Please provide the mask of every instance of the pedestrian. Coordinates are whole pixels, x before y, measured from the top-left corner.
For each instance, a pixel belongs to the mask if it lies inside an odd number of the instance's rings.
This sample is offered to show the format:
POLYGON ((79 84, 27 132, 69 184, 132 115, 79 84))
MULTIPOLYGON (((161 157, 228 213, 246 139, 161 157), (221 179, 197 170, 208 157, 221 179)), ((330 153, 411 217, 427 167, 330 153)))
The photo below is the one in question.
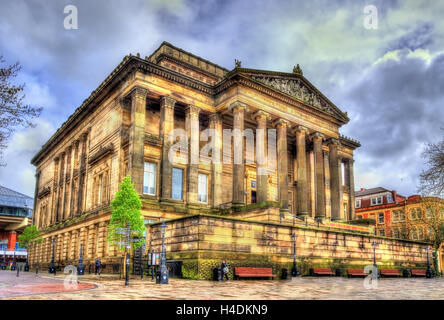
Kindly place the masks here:
POLYGON ((95 274, 96 276, 98 272, 99 276, 100 276, 101 272, 101 262, 99 258, 97 258, 95 262, 95 274))
POLYGON ((229 280, 228 274, 229 270, 225 260, 222 260, 221 267, 221 281, 224 281, 224 276, 228 282, 229 280))

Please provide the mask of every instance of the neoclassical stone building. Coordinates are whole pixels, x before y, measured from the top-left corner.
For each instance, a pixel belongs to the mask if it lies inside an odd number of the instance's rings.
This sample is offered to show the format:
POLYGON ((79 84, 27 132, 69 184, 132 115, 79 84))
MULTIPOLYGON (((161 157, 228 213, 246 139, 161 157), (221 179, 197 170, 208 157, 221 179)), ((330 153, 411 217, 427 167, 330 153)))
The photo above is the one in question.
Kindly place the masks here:
MULTIPOLYGON (((51 240, 55 240, 56 261, 74 261, 78 259, 80 243, 84 244, 86 260, 101 257, 105 262, 119 255, 116 248, 106 242, 107 224, 110 218, 110 203, 123 177, 129 173, 143 203, 143 213, 147 226, 160 220, 181 219, 198 214, 203 214, 269 223, 288 224, 295 217, 308 225, 326 220, 346 221, 355 219, 354 196, 353 151, 361 145, 357 141, 340 135, 339 128, 349 121, 348 117, 304 77, 299 65, 288 73, 243 68, 237 60, 234 69, 229 70, 165 42, 150 57, 128 55, 55 133, 34 157, 32 162, 36 167, 35 211, 34 222, 43 233, 44 242, 31 248, 31 262, 48 263, 51 257, 51 240), (223 149, 223 132, 227 129, 253 129, 277 129, 277 167, 258 176, 257 171, 264 170, 264 165, 246 161, 239 164, 183 161, 171 162, 167 160, 172 144, 168 134, 174 129, 183 129, 190 141, 191 149, 188 159, 206 144, 200 135, 206 129, 212 129, 218 134, 210 139, 213 147, 211 154, 221 158, 232 156, 233 151, 223 149)), ((147 246, 159 246, 159 241, 147 227, 147 246)), ((243 145, 242 158, 255 157, 254 153, 248 156, 248 142, 243 145)), ((186 240, 177 250, 185 250, 186 240)))

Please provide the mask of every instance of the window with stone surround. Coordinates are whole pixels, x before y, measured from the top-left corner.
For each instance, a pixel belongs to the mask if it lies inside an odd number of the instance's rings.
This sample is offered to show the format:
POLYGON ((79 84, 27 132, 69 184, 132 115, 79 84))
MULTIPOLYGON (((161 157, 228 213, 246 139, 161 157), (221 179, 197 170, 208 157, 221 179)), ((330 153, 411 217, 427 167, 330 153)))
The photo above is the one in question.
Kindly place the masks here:
POLYGON ((175 200, 183 200, 183 169, 177 168, 173 168, 172 171, 172 199, 175 200))
POLYGON ((99 206, 105 204, 109 202, 109 170, 104 170, 100 172, 95 174, 93 180, 93 205, 99 206))
POLYGON ((156 182, 157 168, 157 164, 152 162, 145 162, 144 167, 144 180, 143 193, 145 194, 152 195, 156 195, 156 182))
POLYGON ((204 174, 199 174, 198 177, 198 201, 202 203, 207 203, 208 201, 208 175, 204 174))

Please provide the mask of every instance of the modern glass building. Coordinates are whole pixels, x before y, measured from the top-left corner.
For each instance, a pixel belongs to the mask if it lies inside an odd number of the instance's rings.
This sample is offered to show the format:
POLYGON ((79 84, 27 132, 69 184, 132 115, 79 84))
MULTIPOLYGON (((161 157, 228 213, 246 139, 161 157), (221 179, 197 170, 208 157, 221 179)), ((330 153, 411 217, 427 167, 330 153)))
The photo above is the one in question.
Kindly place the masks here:
POLYGON ((32 223, 32 218, 33 198, 0 185, 0 264, 5 263, 7 265, 13 263, 14 259, 16 262, 23 261, 26 257, 26 249, 18 247, 18 236, 24 229, 24 228, 32 223))

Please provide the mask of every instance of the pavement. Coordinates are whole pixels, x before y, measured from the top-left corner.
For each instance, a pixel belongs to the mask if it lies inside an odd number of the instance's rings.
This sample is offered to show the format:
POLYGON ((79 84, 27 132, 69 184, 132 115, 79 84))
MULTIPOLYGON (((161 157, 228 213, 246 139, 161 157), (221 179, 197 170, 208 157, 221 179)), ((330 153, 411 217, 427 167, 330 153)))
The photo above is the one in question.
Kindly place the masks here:
POLYGON ((444 278, 427 279, 423 278, 385 278, 377 280, 377 287, 366 289, 363 278, 325 277, 298 277, 291 280, 231 280, 227 282, 219 282, 200 280, 171 279, 168 285, 158 285, 149 277, 142 280, 138 277, 130 279, 130 286, 124 286, 124 279, 119 279, 119 275, 86 275, 78 277, 80 281, 76 287, 76 282, 66 280, 69 284, 63 285, 66 277, 63 273, 55 275, 41 274, 37 277, 32 273, 21 273, 18 279, 15 272, 7 271, 0 271, 0 299, 21 300, 168 300, 172 299, 187 300, 223 300, 227 299, 238 300, 334 300, 338 299, 349 300, 408 300, 412 299, 427 300, 444 300, 444 278))

